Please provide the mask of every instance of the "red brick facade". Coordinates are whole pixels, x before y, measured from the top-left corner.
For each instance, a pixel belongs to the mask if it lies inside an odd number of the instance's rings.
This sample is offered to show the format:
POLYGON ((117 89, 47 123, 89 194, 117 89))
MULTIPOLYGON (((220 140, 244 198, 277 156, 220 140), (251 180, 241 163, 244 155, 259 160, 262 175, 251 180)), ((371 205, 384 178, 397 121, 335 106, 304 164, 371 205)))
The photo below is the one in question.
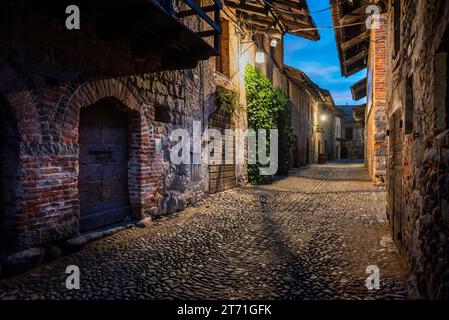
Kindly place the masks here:
MULTIPOLYGON (((133 85, 132 78, 112 78, 96 75, 80 75, 67 69, 59 69, 48 66, 42 66, 46 75, 41 77, 39 68, 31 70, 25 65, 20 65, 10 56, 5 54, 0 61, 0 92, 7 107, 11 112, 15 128, 17 128, 17 166, 13 173, 8 173, 12 168, 3 167, 2 188, 16 197, 15 204, 0 216, 2 228, 1 232, 3 247, 9 252, 36 246, 42 246, 75 236, 79 233, 79 213, 80 207, 78 189, 79 160, 78 127, 81 108, 86 108, 104 99, 112 100, 128 113, 128 183, 131 218, 140 219, 168 209, 164 200, 173 196, 162 191, 163 177, 167 177, 167 167, 164 163, 164 153, 155 153, 155 141, 161 139, 161 123, 156 123, 153 99, 157 99, 158 95, 143 99, 140 95, 138 85, 133 85)), ((153 82, 158 78, 153 76, 153 82)), ((140 79, 141 85, 145 81, 140 79)))
POLYGON ((386 35, 387 31, 386 27, 387 15, 380 15, 378 25, 379 29, 371 29, 368 75, 368 90, 367 94, 368 98, 366 112, 365 137, 366 143, 366 163, 371 177, 376 185, 383 185, 386 181, 387 144, 386 133, 386 79, 387 75, 386 44, 386 35))

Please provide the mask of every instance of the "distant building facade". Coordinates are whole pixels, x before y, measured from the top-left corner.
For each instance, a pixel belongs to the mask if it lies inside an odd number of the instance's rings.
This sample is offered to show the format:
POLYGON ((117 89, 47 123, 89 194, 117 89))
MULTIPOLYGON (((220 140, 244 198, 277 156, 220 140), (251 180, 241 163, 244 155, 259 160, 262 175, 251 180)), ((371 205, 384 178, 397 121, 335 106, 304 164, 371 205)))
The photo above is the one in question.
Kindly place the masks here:
POLYGON ((294 144, 292 150, 293 163, 297 167, 307 164, 314 164, 325 161, 334 159, 335 155, 335 117, 336 111, 334 102, 332 97, 328 91, 321 88, 310 80, 305 73, 298 69, 285 65, 284 70, 289 82, 289 94, 292 104, 292 123, 294 138, 294 144))
POLYGON ((364 124, 360 121, 356 121, 353 110, 359 106, 341 105, 336 107, 339 111, 339 116, 341 124, 340 159, 364 160, 364 124))

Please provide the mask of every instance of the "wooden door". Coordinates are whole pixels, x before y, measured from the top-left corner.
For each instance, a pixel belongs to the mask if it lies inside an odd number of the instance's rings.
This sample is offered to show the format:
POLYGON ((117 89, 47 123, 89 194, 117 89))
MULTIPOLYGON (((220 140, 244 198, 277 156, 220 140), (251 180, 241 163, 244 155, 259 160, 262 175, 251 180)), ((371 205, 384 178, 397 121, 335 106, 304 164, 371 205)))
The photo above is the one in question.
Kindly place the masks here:
POLYGON ((403 185, 402 172, 403 131, 403 127, 402 110, 398 109, 390 118, 389 123, 389 156, 388 179, 388 217, 390 221, 390 227, 394 241, 402 241, 403 203, 403 194, 402 189, 403 185))
POLYGON ((128 172, 127 164, 128 150, 128 113, 117 110, 115 106, 104 102, 81 110, 79 130, 80 160, 79 158, 79 180, 78 184, 80 201, 80 231, 86 231, 99 228, 119 222, 129 215, 128 172))
POLYGON ((223 144, 222 147, 222 163, 218 164, 210 163, 209 168, 209 193, 213 194, 228 189, 236 187, 235 160, 235 142, 233 136, 224 134, 226 129, 235 129, 235 124, 233 120, 232 113, 229 111, 221 109, 217 109, 211 116, 209 119, 209 128, 217 129, 221 132, 223 144), (225 152, 231 152, 233 156, 233 164, 225 164, 225 152), (226 150, 225 142, 226 140, 231 142, 232 147, 226 150))

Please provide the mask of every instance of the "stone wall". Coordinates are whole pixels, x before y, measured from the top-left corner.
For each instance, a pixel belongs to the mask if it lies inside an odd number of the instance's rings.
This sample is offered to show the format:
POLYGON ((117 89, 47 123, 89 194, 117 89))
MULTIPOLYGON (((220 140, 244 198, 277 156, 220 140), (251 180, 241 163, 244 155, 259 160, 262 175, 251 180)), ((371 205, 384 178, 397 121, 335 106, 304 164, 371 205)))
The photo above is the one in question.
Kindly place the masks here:
MULTIPOLYGON (((173 129, 184 128, 192 132, 193 121, 201 122, 203 130, 208 128, 208 118, 216 108, 215 99, 216 86, 220 85, 239 92, 241 106, 234 114, 237 129, 247 129, 244 71, 247 64, 255 64, 255 45, 249 41, 248 32, 239 30, 231 18, 226 35, 222 40, 226 42, 228 76, 215 72, 215 59, 200 62, 195 69, 124 76, 86 72, 52 64, 32 56, 0 48, 0 92, 3 104, 8 106, 16 133, 17 148, 16 174, 7 177, 18 186, 8 189, 8 196, 1 200, 12 202, 7 212, 0 216, 2 252, 12 252, 38 246, 44 246, 79 235, 80 202, 78 184, 80 148, 78 144, 80 109, 88 107, 104 99, 111 99, 129 113, 128 185, 132 219, 142 219, 146 217, 156 217, 182 210, 189 204, 194 204, 208 194, 208 165, 202 165, 194 171, 192 165, 174 165, 169 160, 171 143, 169 136, 173 129), (161 150, 156 150, 160 142, 161 150)), ((265 71, 270 63, 274 85, 286 90, 286 79, 277 63, 269 56, 265 64, 257 66, 265 71)), ((246 164, 238 164, 236 168, 236 184, 243 184, 247 182, 246 164)), ((2 145, 2 158, 10 157, 2 145)), ((280 56, 282 45, 274 51, 280 56)), ((232 10, 226 9, 227 13, 232 16, 232 10)), ((13 135, 2 132, 3 137, 13 135)), ((2 178, 6 171, 1 167, 2 178)), ((199 27, 192 23, 192 29, 199 27)))
POLYGON ((51 65, 41 61, 37 63, 32 58, 4 50, 0 60, 0 91, 13 114, 18 131, 19 156, 18 175, 20 182, 16 192, 18 206, 16 213, 1 217, 8 250, 18 250, 49 243, 78 235, 79 203, 77 186, 79 165, 78 126, 80 109, 91 105, 105 98, 112 98, 126 107, 128 112, 134 115, 130 124, 128 171, 129 195, 132 217, 138 219, 182 210, 188 203, 195 202, 207 193, 207 165, 201 168, 201 180, 190 181, 191 168, 185 165, 175 166, 169 162, 169 135, 172 128, 181 127, 191 130, 193 120, 201 121, 207 128, 207 120, 215 102, 215 85, 209 62, 202 62, 195 70, 175 71, 135 76, 119 77, 97 74, 90 74, 51 65), (162 143, 162 153, 155 153, 155 143, 160 139, 162 143))
POLYGON ((292 121, 293 137, 294 139, 292 147, 292 151, 293 165, 299 167, 307 164, 307 141, 309 138, 309 127, 307 118, 308 112, 309 102, 311 98, 309 94, 299 87, 292 81, 288 79, 288 91, 292 107, 292 121))
MULTIPOLYGON (((401 20, 401 45, 396 56, 394 52, 393 14, 390 0, 388 20, 389 29, 387 44, 388 49, 387 88, 387 114, 390 119, 394 111, 400 109, 407 115, 406 105, 412 102, 413 108, 412 118, 413 128, 404 134, 402 161, 403 196, 402 200, 403 208, 400 219, 401 223, 402 239, 396 241, 401 251, 408 260, 412 271, 410 286, 412 297, 421 297, 449 299, 448 245, 449 229, 449 131, 438 128, 439 117, 437 111, 436 86, 446 84, 436 77, 435 56, 449 23, 449 1, 416 1, 402 1, 401 20), (415 89, 407 91, 407 81, 415 89)), ((404 125, 408 117, 404 117, 404 125)), ((389 202, 390 214, 392 206, 389 202)))

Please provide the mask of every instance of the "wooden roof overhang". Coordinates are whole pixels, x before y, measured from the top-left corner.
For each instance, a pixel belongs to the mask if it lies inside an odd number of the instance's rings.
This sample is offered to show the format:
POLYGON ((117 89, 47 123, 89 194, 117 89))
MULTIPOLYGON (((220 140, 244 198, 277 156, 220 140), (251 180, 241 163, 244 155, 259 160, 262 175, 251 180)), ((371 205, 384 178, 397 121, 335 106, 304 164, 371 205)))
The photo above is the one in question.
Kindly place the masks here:
POLYGON ((324 100, 323 99, 324 104, 328 110, 335 114, 337 114, 338 110, 336 108, 335 103, 331 94, 330 95, 330 91, 326 89, 320 89, 322 93, 324 100))
POLYGON ((364 123, 365 121, 365 116, 366 104, 362 104, 353 108, 352 112, 356 123, 364 123))
POLYGON ((194 68, 198 62, 219 54, 218 42, 221 31, 218 21, 222 5, 219 0, 211 0, 211 5, 201 9, 193 0, 180 0, 181 6, 177 9, 172 0, 134 0, 120 1, 98 0, 42 0, 38 1, 32 0, 15 1, 11 0, 0 0, 0 47, 12 49, 18 53, 40 57, 54 64, 91 71, 111 72, 117 74, 135 74, 166 70, 194 68), (66 9, 68 5, 77 5, 80 10, 80 30, 70 30, 65 27, 65 22, 68 16, 66 9), (208 28, 204 30, 193 30, 183 22, 183 17, 195 15, 204 21, 208 28), (215 37, 214 41, 207 41, 206 37, 215 37), (208 16, 212 13, 213 17, 208 16))
POLYGON ((305 0, 225 0, 224 2, 227 7, 235 9, 238 16, 248 25, 253 29, 263 31, 269 34, 273 37, 279 37, 286 33, 292 34, 304 38, 315 41, 320 39, 320 37, 310 13, 308 6, 305 0))
POLYGON ((351 86, 351 90, 352 96, 354 100, 359 100, 367 96, 367 78, 365 77, 357 82, 351 86))
POLYGON ((370 33, 365 24, 367 18, 366 9, 374 0, 354 0, 348 1, 334 0, 330 0, 331 10, 334 29, 340 63, 341 75, 348 77, 367 67, 368 54, 370 39, 370 33))
POLYGON ((284 71, 287 76, 291 81, 311 95, 317 99, 323 100, 323 97, 320 89, 319 86, 312 81, 310 79, 304 72, 298 69, 288 66, 284 65, 284 71))
POLYGON ((337 112, 333 98, 329 91, 321 88, 316 84, 302 71, 293 67, 284 65, 284 71, 289 79, 297 85, 305 90, 311 95, 320 100, 329 110, 333 112, 337 112))

